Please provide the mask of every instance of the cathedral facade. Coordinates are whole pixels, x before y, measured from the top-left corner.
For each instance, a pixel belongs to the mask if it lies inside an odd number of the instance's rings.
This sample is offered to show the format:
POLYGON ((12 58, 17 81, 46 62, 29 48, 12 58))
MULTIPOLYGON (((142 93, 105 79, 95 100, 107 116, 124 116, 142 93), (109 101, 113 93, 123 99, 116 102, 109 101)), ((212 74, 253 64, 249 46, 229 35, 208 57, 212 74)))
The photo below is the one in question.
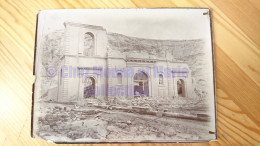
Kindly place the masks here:
POLYGON ((165 51, 163 57, 159 57, 153 56, 148 53, 141 53, 134 50, 126 52, 113 48, 113 45, 109 45, 109 40, 106 29, 100 26, 96 26, 84 24, 66 22, 65 25, 65 45, 64 51, 58 71, 58 96, 57 100, 60 102, 67 102, 73 100, 79 100, 89 98, 96 98, 106 100, 111 97, 116 97, 128 99, 138 97, 144 97, 167 98, 172 99, 176 97, 187 98, 191 98, 193 93, 193 81, 191 75, 191 71, 186 63, 174 60, 170 54, 165 51))

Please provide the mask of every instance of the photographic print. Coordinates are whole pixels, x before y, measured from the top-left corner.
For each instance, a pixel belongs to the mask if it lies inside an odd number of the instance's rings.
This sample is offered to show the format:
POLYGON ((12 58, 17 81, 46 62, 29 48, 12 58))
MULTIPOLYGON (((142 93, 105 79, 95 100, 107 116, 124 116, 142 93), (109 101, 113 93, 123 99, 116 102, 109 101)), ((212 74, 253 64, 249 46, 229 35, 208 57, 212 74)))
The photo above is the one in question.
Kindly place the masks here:
POLYGON ((216 139, 215 79, 214 74, 214 61, 212 44, 210 10, 205 8, 198 9, 186 8, 159 8, 157 9, 111 9, 43 10, 38 13, 35 50, 34 71, 35 79, 33 95, 32 124, 32 137, 56 143, 91 143, 172 142, 207 142, 216 139))

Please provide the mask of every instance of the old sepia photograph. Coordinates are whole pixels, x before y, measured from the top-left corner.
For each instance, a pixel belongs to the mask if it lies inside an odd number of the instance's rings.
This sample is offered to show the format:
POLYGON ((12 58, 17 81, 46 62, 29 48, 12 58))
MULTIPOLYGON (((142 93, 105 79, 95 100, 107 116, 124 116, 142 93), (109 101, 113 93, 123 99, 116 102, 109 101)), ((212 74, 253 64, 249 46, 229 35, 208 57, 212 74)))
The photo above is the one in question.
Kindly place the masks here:
POLYGON ((39 11, 37 21, 34 68, 35 79, 33 93, 32 118, 32 137, 55 143, 112 143, 173 142, 208 142, 217 139, 216 121, 214 61, 212 43, 210 10, 205 8, 198 9, 184 8, 159 8, 157 9, 83 9, 45 10, 39 11))

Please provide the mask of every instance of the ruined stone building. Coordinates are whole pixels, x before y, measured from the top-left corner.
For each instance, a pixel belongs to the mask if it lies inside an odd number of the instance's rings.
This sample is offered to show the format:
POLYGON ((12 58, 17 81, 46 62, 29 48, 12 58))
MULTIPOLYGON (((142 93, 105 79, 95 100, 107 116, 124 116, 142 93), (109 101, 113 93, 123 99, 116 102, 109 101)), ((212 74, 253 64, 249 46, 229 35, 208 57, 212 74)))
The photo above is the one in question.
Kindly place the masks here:
POLYGON ((177 97, 190 98, 193 90, 192 85, 191 71, 186 63, 175 60, 168 51, 161 51, 157 46, 153 46, 153 50, 149 51, 142 49, 142 46, 136 49, 120 50, 120 47, 128 48, 128 46, 119 46, 116 44, 122 40, 111 41, 108 36, 106 29, 100 26, 95 26, 91 25, 66 22, 65 24, 64 41, 64 52, 61 58, 61 62, 58 71, 58 93, 57 100, 60 102, 64 102, 69 101, 73 97, 77 99, 92 98, 106 99, 112 96, 115 96, 128 99, 140 96, 144 96, 160 98, 170 98, 177 97))

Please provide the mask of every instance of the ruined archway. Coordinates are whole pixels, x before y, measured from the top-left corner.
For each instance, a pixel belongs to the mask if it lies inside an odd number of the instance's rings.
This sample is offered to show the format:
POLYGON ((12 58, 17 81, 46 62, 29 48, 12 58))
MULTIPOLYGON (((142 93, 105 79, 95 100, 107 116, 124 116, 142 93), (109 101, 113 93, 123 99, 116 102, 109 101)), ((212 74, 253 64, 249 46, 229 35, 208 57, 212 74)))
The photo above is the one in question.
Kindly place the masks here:
POLYGON ((134 77, 134 95, 135 97, 142 96, 149 96, 149 80, 147 74, 145 72, 139 71, 141 72, 136 73, 134 77))
POLYGON ((181 97, 186 97, 185 84, 184 80, 183 79, 179 79, 177 82, 177 88, 178 96, 181 97))
POLYGON ((84 94, 83 93, 84 97, 85 98, 95 98, 95 79, 93 77, 89 77, 85 79, 84 82, 84 92, 83 90, 84 94))

